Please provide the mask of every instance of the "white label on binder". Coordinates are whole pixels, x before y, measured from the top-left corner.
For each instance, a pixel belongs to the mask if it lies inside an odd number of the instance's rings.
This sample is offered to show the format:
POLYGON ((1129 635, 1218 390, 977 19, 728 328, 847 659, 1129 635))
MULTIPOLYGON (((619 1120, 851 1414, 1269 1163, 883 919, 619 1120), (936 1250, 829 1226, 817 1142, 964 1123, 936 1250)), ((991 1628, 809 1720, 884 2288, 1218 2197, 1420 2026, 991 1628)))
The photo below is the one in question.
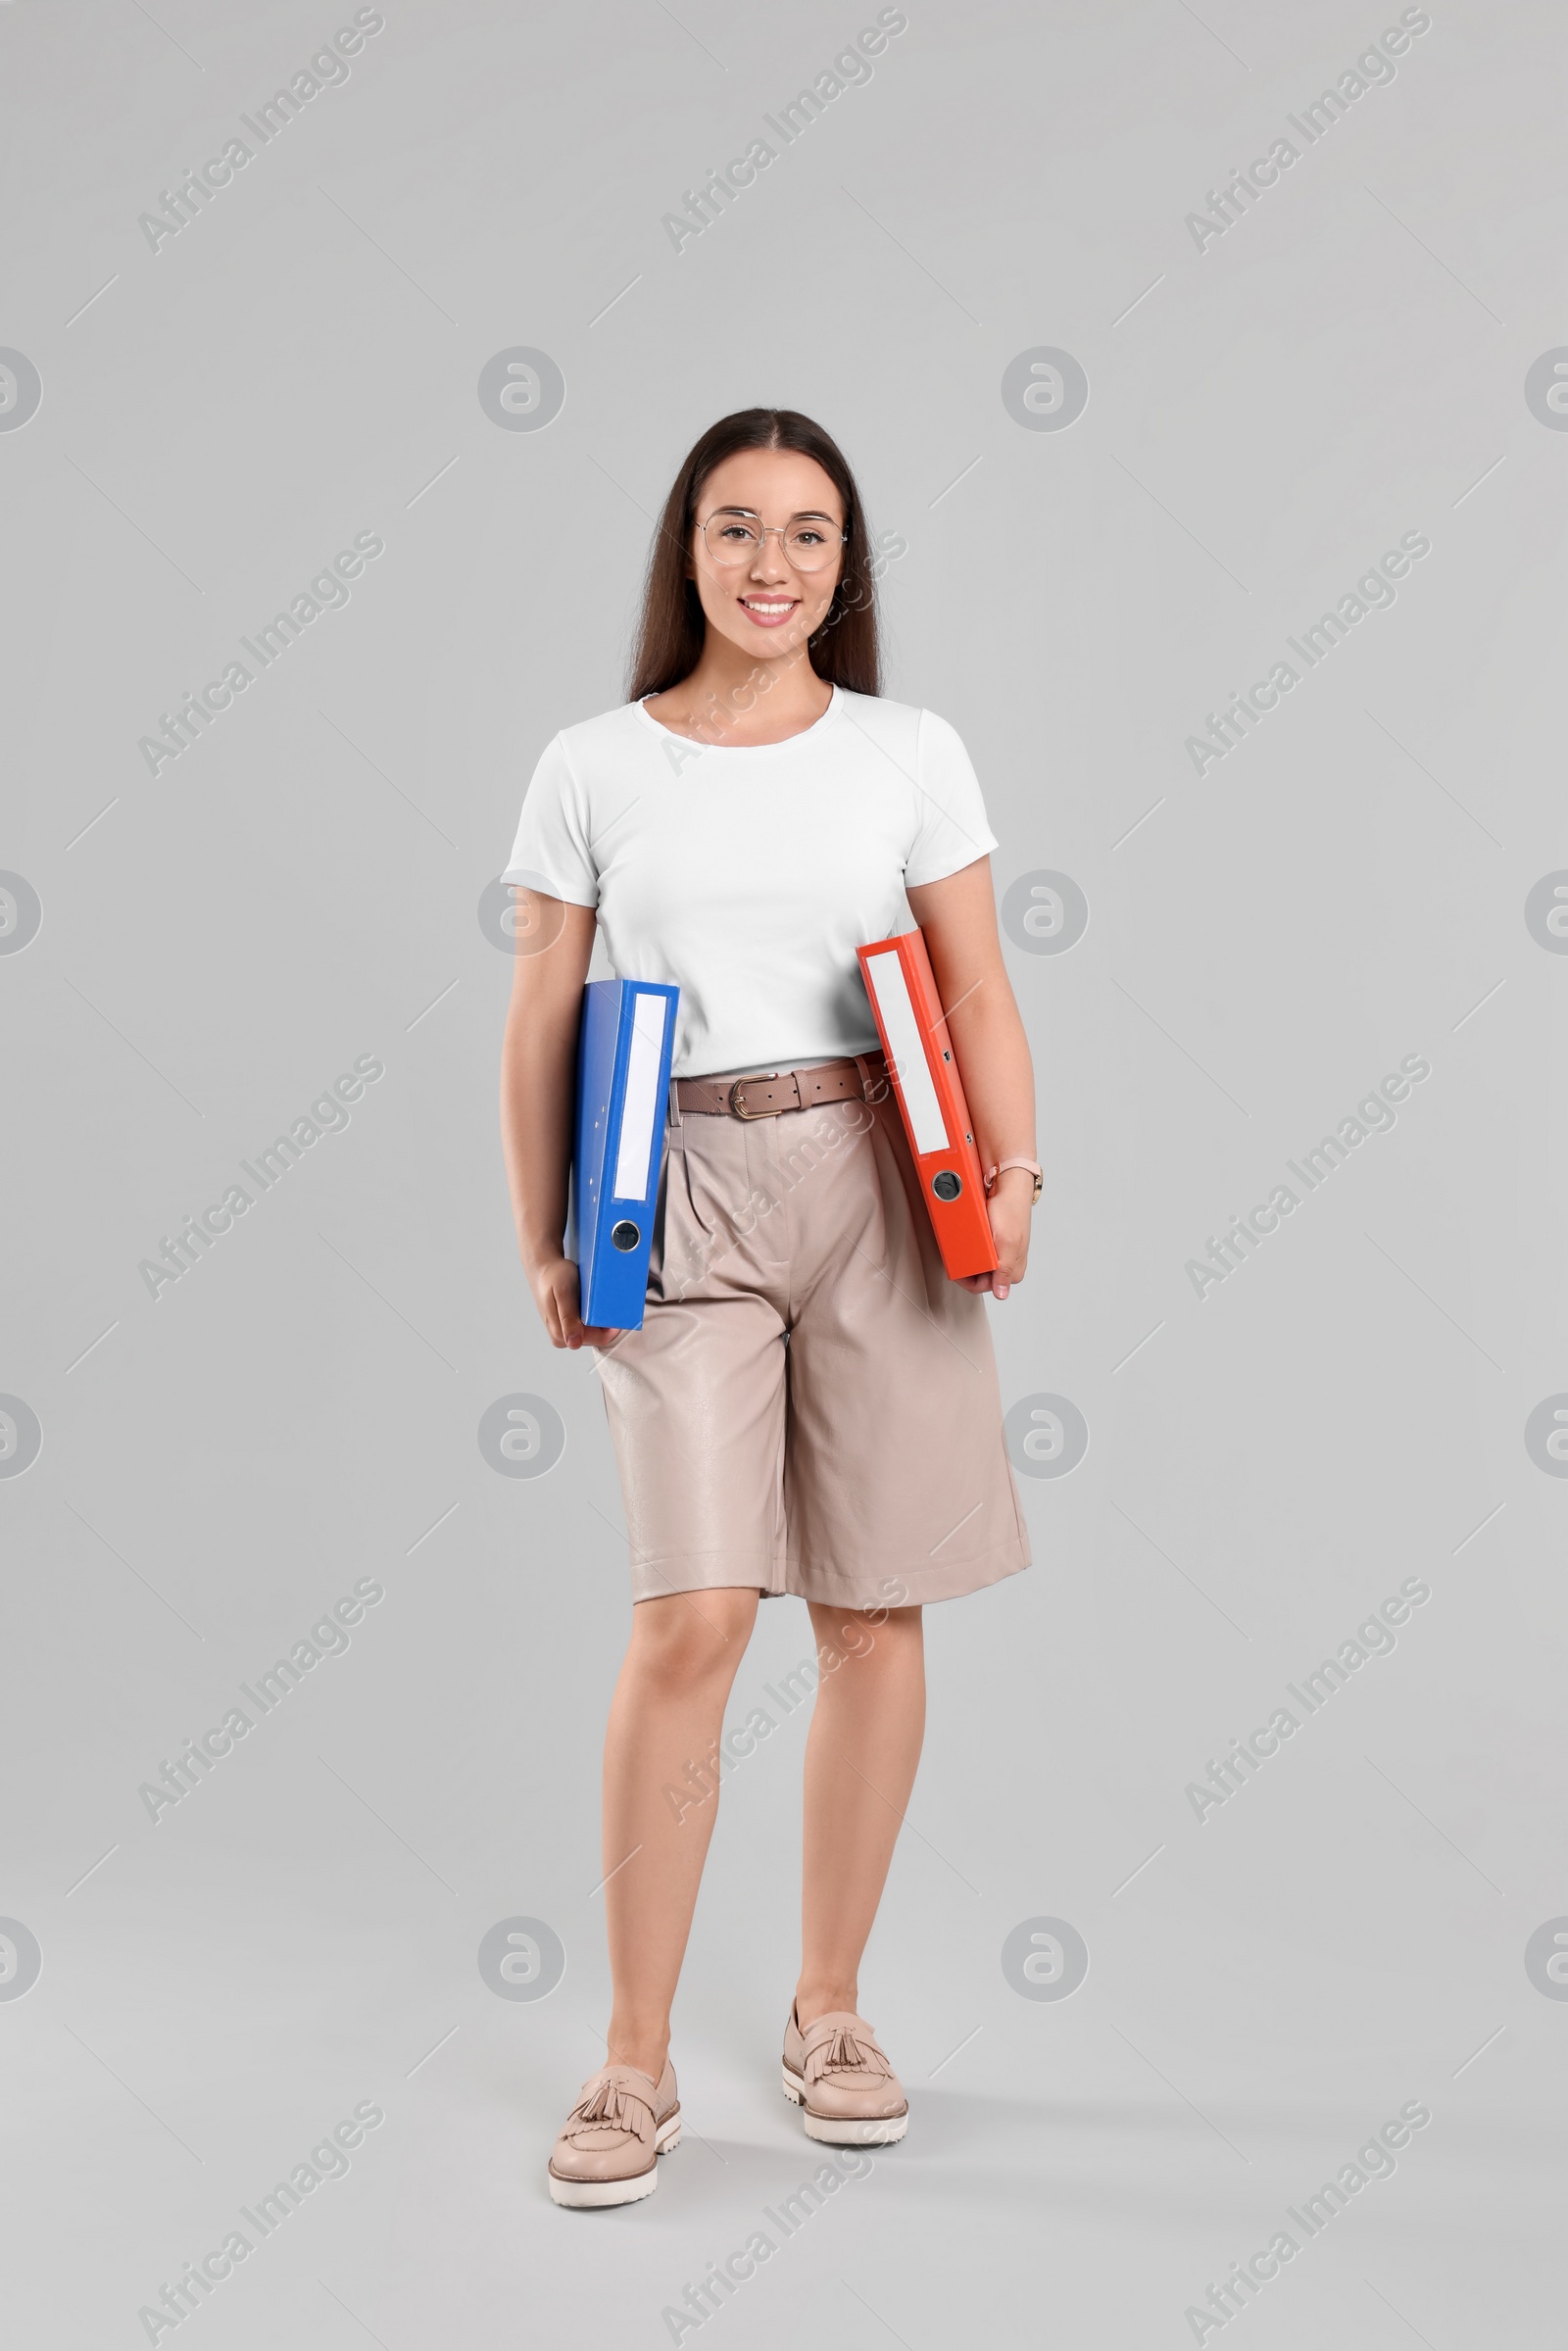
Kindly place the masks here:
POLYGON ((659 1079, 668 1005, 667 998, 647 991, 635 994, 633 1021, 612 1195, 615 1200, 646 1200, 650 1196, 659 1079))
POLYGON ((930 1071, 925 1047, 900 956, 894 950, 866 957, 865 967, 896 1070, 919 1155, 948 1149, 949 1137, 930 1071))

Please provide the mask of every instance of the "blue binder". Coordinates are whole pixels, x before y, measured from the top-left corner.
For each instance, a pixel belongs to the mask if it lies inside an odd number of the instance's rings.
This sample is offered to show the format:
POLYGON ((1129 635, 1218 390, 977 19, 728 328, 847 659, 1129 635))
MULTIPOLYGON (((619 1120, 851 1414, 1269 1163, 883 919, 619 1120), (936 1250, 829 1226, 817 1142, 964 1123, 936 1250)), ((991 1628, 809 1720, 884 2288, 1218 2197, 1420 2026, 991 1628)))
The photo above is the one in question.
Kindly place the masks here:
POLYGON ((585 1325, 622 1330, 641 1329, 660 1179, 679 988, 669 985, 612 979, 586 984, 579 1032, 571 1209, 579 1269, 580 1314, 585 1325))

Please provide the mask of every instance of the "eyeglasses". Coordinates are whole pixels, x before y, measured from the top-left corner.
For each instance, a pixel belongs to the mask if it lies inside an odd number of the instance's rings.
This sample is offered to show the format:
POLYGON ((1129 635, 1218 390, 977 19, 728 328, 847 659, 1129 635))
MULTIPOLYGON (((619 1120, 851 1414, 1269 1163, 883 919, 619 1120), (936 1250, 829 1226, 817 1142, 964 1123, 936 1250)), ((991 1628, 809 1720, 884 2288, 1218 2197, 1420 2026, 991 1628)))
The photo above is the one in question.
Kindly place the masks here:
POLYGON ((783 559, 794 568, 804 573, 818 570, 832 562, 850 535, 821 518, 797 518, 785 526, 767 526, 755 514, 731 510, 714 514, 699 526, 709 558, 717 568, 728 568, 750 563, 763 548, 770 532, 777 537, 783 559))

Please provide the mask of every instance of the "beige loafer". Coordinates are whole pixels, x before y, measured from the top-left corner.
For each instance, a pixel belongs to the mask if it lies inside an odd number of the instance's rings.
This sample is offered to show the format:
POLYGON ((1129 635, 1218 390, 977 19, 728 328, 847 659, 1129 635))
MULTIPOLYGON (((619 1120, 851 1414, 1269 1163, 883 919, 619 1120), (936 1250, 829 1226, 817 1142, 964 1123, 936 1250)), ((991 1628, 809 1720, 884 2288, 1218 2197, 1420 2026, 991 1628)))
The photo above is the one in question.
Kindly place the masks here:
POLYGON ((816 2140, 845 2145, 887 2144, 903 2137, 907 2128, 907 2100, 869 2025, 853 2012, 828 2012, 802 2032, 793 2003, 784 2040, 782 2083, 785 2095, 802 2108, 806 2134, 816 2140))
POLYGON ((658 2083, 640 2070, 611 2063, 585 2083, 553 2151, 549 2167, 549 2192, 556 2203, 572 2208, 606 2207, 631 2202, 652 2193, 658 2186, 657 2158, 679 2144, 681 2125, 675 2075, 667 2061, 658 2083))

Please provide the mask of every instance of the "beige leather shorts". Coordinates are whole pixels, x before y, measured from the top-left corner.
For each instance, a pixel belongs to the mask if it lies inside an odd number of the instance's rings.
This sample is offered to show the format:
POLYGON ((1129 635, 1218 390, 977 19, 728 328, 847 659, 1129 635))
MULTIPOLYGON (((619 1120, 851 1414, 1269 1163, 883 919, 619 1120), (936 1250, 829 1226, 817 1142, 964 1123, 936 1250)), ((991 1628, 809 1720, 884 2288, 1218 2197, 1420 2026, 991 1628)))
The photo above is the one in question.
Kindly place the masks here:
POLYGON ((599 1363, 630 1540, 634 1599, 719 1587, 749 1587, 859 1609, 920 1603, 967 1594, 1028 1566, 1032 1552, 1006 1449, 986 1302, 946 1278, 895 1102, 872 1105, 855 1099, 750 1121, 705 1113, 669 1112, 643 1327, 603 1349, 599 1363))

